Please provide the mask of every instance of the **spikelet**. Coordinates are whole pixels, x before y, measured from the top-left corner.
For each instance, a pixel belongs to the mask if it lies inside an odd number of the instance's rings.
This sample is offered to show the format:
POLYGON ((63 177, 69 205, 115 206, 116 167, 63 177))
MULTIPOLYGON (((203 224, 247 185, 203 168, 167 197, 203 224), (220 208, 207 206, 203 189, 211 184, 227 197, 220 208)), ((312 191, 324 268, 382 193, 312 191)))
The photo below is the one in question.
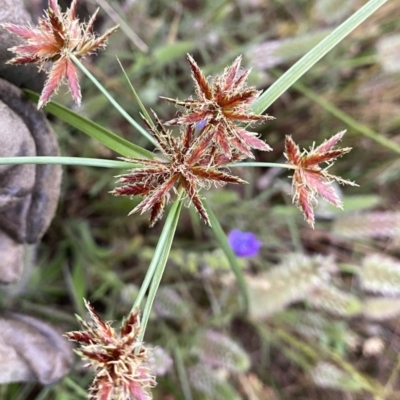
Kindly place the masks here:
POLYGON ((329 321, 320 314, 313 312, 315 311, 307 312, 309 311, 294 310, 295 315, 296 319, 293 323, 293 327, 295 331, 309 339, 321 338, 325 333, 328 329, 330 324, 329 321))
POLYGON ((196 352, 202 362, 213 367, 222 368, 232 372, 244 372, 248 370, 250 366, 250 361, 249 357, 239 344, 234 341, 228 336, 214 330, 207 330, 199 333, 196 339, 196 352))
POLYGON ((366 257, 363 261, 363 265, 359 272, 360 283, 362 288, 367 291, 389 295, 396 295, 400 294, 400 262, 392 258, 378 254, 374 254, 366 257))
POLYGON ((400 316, 400 299, 388 298, 378 297, 380 298, 371 297, 364 299, 362 307, 362 314, 367 318, 374 321, 382 321, 400 316))
POLYGON ((188 369, 189 379, 192 387, 197 392, 198 396, 196 399, 209 400, 241 400, 241 398, 232 386, 228 382, 225 375, 220 373, 210 368, 208 365, 198 364, 188 369))
POLYGON ((400 71, 400 67, 398 62, 400 54, 400 34, 394 34, 390 35, 387 35, 381 38, 377 42, 377 52, 378 58, 385 72, 390 73, 395 73, 400 71))
POLYGON ((385 211, 383 212, 373 212, 350 215, 346 215, 346 217, 338 217, 335 222, 333 228, 334 233, 342 237, 354 239, 375 238, 386 237, 391 238, 400 236, 400 212, 395 212, 385 211))
POLYGON ((311 291, 310 295, 306 298, 309 304, 318 309, 324 310, 336 315, 350 317, 360 312, 362 306, 360 300, 355 296, 339 289, 334 286, 326 284, 322 284, 311 291))
POLYGON ((177 321, 187 321, 191 320, 192 312, 188 302, 183 299, 178 293, 178 292, 168 287, 161 287, 158 291, 154 303, 153 308, 158 317, 176 320, 177 321))
POLYGON ((331 257, 325 257, 321 255, 310 257, 300 254, 292 254, 278 266, 270 270, 255 276, 246 276, 249 296, 249 311, 252 318, 259 319, 266 318, 283 309, 288 305, 294 302, 301 301, 307 298, 312 290, 319 286, 325 281, 329 280, 329 272, 335 271, 336 267, 331 257))
POLYGON ((310 372, 312 378, 316 385, 320 387, 325 388, 339 389, 347 392, 351 392, 358 391, 364 389, 364 387, 360 381, 353 378, 349 373, 344 371, 333 364, 328 362, 319 362, 310 372))

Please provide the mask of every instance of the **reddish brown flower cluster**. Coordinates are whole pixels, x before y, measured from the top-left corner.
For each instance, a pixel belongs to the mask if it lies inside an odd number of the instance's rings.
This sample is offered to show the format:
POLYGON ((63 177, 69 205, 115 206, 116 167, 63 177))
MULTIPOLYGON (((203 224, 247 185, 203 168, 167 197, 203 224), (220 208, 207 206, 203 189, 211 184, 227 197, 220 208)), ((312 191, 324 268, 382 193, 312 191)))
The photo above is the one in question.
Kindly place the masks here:
POLYGON ((116 195, 141 196, 146 198, 130 213, 151 211, 150 227, 161 217, 166 203, 170 201, 170 192, 176 185, 180 186, 205 222, 211 224, 198 191, 203 188, 208 189, 212 184, 223 185, 227 183, 247 183, 241 179, 223 171, 230 163, 247 157, 254 157, 251 149, 272 150, 269 146, 237 123, 249 122, 272 119, 271 117, 256 115, 250 112, 250 105, 260 94, 254 87, 246 87, 246 82, 249 72, 240 68, 240 57, 219 76, 214 78, 212 85, 209 84, 192 57, 188 54, 188 58, 199 99, 182 101, 165 98, 167 100, 185 107, 183 116, 170 121, 164 125, 180 125, 180 137, 175 137, 164 128, 156 116, 156 127, 152 127, 149 121, 145 121, 149 129, 153 134, 161 151, 161 155, 152 160, 134 159, 125 159, 144 166, 119 176, 118 183, 122 185, 111 192, 116 195))
POLYGON ((236 124, 275 119, 267 115, 256 115, 250 112, 250 105, 257 99, 261 92, 254 87, 247 87, 246 82, 251 70, 240 69, 241 55, 236 59, 233 64, 225 69, 222 75, 216 76, 210 84, 192 57, 187 55, 188 61, 192 71, 192 75, 198 99, 194 100, 190 98, 184 101, 180 101, 165 97, 163 99, 185 108, 184 114, 178 118, 168 121, 165 125, 180 125, 198 123, 205 124, 213 133, 212 139, 214 143, 227 158, 231 158, 232 153, 253 158, 252 149, 267 151, 273 150, 267 144, 256 137, 254 132, 250 132, 236 124))
POLYGON ((345 184, 357 186, 354 182, 349 181, 328 173, 328 169, 333 161, 339 157, 349 152, 352 148, 335 148, 335 146, 342 138, 346 131, 342 131, 323 143, 319 146, 308 151, 304 150, 303 154, 290 136, 286 136, 285 143, 285 156, 295 171, 293 175, 292 182, 294 190, 293 202, 300 208, 309 224, 313 227, 314 221, 313 202, 316 202, 316 196, 318 195, 337 207, 342 208, 342 204, 334 190, 330 185, 334 180, 341 184, 345 184), (322 168, 318 165, 322 163, 328 163, 327 168, 322 168))
POLYGON ((67 338, 80 344, 82 348, 76 351, 81 358, 88 361, 88 366, 92 366, 97 372, 89 390, 89 400, 148 400, 152 398, 149 391, 156 383, 147 366, 148 358, 148 351, 138 339, 140 328, 139 314, 137 310, 132 312, 122 324, 119 336, 108 322, 103 322, 89 303, 85 301, 85 305, 89 312, 92 322, 85 322, 79 316, 78 319, 84 330, 71 332, 64 334, 67 338))
POLYGON ((146 198, 130 213, 151 211, 150 222, 151 227, 161 217, 166 203, 170 201, 170 192, 178 183, 184 189, 188 197, 205 222, 211 224, 198 192, 202 188, 209 188, 212 183, 218 184, 235 183, 246 183, 243 180, 220 170, 220 167, 231 161, 222 154, 215 154, 210 151, 209 145, 213 132, 204 127, 200 132, 196 133, 195 125, 190 124, 183 128, 180 137, 173 137, 170 131, 165 130, 158 118, 154 113, 157 124, 155 128, 147 124, 159 146, 163 157, 157 157, 152 160, 134 159, 130 158, 125 160, 141 164, 143 168, 132 169, 130 173, 119 176, 118 183, 122 184, 111 193, 117 195, 126 195, 131 196, 140 195, 146 198))
POLYGON ((56 0, 49 0, 48 9, 45 13, 44 18, 40 18, 38 26, 34 29, 30 26, 22 26, 11 24, 2 24, 2 27, 26 40, 26 43, 9 49, 18 55, 8 62, 12 64, 38 63, 40 69, 44 68, 46 62, 54 62, 38 103, 38 108, 43 107, 50 99, 64 80, 67 80, 74 101, 80 106, 81 100, 81 94, 76 67, 71 60, 71 55, 81 58, 100 49, 105 47, 108 38, 119 26, 111 28, 100 37, 96 37, 92 32, 93 26, 98 9, 87 24, 80 22, 76 15, 77 0, 72 0, 70 8, 63 14, 56 0))

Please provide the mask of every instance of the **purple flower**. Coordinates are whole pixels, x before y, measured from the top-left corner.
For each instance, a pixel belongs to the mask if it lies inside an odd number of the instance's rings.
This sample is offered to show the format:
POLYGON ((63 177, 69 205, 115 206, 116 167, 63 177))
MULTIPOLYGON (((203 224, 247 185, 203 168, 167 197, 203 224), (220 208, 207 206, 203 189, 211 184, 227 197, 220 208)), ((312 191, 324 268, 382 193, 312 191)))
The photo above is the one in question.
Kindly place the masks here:
POLYGON ((207 123, 207 119, 204 119, 196 123, 196 129, 200 130, 204 130, 203 129, 206 125, 207 123))
POLYGON ((252 232, 243 232, 237 229, 233 229, 228 236, 228 241, 231 247, 235 254, 239 257, 251 257, 257 255, 262 244, 252 232))

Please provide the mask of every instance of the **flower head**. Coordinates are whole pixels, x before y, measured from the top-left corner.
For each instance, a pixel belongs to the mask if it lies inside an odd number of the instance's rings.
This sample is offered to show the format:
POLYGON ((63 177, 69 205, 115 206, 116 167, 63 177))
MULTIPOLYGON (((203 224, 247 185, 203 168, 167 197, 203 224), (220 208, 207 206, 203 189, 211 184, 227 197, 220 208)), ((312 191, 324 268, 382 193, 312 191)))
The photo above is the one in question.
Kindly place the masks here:
POLYGON ((234 252, 238 257, 252 257, 257 255, 259 251, 262 244, 257 238, 254 233, 250 232, 243 232, 237 229, 235 229, 230 232, 228 236, 228 240, 229 244, 234 252))
POLYGON ((200 198, 199 192, 200 188, 209 188, 211 184, 247 183, 241 179, 221 170, 223 166, 230 162, 224 155, 212 152, 209 144, 212 132, 202 133, 205 128, 197 134, 195 124, 191 124, 183 128, 179 137, 175 137, 163 127, 154 113, 157 124, 156 128, 145 121, 157 142, 161 151, 161 155, 151 160, 138 159, 134 158, 124 159, 131 162, 141 164, 142 168, 133 169, 127 174, 120 175, 117 183, 122 184, 111 192, 115 195, 124 195, 131 196, 140 195, 145 199, 130 213, 151 211, 150 222, 151 227, 161 217, 166 203, 170 202, 170 191, 177 185, 181 185, 187 196, 206 223, 210 224, 209 218, 200 198))
POLYGON ((65 333, 67 338, 80 344, 82 349, 76 350, 77 354, 96 370, 96 375, 89 390, 89 400, 148 400, 152 398, 148 390, 156 385, 155 379, 151 374, 147 365, 148 359, 148 351, 138 339, 140 328, 139 314, 137 310, 133 311, 122 323, 119 336, 109 322, 103 322, 86 300, 85 305, 89 312, 92 322, 85 322, 79 316, 78 319, 84 330, 65 333))
POLYGON ((337 158, 349 152, 352 148, 335 148, 335 146, 342 138, 346 131, 343 131, 338 133, 331 138, 315 148, 311 148, 310 151, 303 150, 303 154, 290 136, 286 136, 285 141, 285 157, 294 169, 294 173, 292 179, 292 183, 294 190, 293 202, 301 209, 308 223, 313 227, 314 221, 313 203, 318 195, 337 207, 341 208, 342 204, 334 190, 330 185, 334 180, 341 184, 345 184, 357 186, 354 182, 349 181, 328 173, 328 169, 337 158), (319 164, 328 163, 327 167, 321 168, 319 164))
POLYGON ((248 131, 236 123, 247 123, 272 119, 274 118, 266 115, 256 115, 250 111, 251 104, 261 93, 254 87, 246 87, 246 80, 251 70, 240 69, 241 55, 236 59, 233 64, 225 69, 222 75, 215 77, 210 84, 192 57, 187 55, 188 62, 192 71, 192 76, 196 89, 197 99, 189 99, 182 101, 164 97, 161 98, 183 107, 187 110, 178 118, 168 121, 166 125, 206 123, 209 129, 214 133, 211 137, 214 143, 226 157, 231 158, 232 153, 236 153, 246 157, 254 157, 250 149, 257 149, 267 151, 271 150, 270 146, 256 137, 256 133, 248 131))
POLYGON ((38 108, 44 106, 65 79, 68 83, 74 100, 79 106, 81 101, 81 93, 76 69, 71 59, 71 55, 81 58, 105 46, 108 38, 118 27, 114 27, 105 32, 102 36, 97 37, 91 32, 98 9, 87 24, 80 22, 76 15, 77 5, 77 0, 72 0, 70 8, 63 14, 56 0, 49 0, 48 7, 43 18, 40 18, 36 28, 5 23, 0 26, 25 39, 26 43, 9 49, 16 54, 16 57, 10 60, 10 64, 17 64, 38 63, 41 70, 47 61, 53 63, 38 103, 38 108))

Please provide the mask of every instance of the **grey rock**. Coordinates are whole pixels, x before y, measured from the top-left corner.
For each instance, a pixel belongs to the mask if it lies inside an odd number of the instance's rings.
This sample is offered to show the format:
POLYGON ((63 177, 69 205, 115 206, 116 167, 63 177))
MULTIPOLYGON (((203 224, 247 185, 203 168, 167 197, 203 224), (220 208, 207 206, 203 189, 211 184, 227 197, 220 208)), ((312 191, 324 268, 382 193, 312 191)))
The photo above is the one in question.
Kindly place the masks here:
MULTIPOLYGON (((13 53, 7 49, 22 44, 22 39, 0 27, 0 77, 10 82, 19 87, 27 88, 37 92, 42 90, 46 77, 45 72, 39 72, 37 66, 32 64, 18 66, 5 63, 13 57, 13 53)), ((23 0, 0 0, 0 23, 11 23, 19 25, 26 25, 32 22, 30 15, 25 9, 23 0)))
MULTIPOLYGON (((0 169, 0 247, 4 256, 0 259, 0 281, 4 283, 11 283, 18 279, 22 270, 20 262, 24 243, 32 244, 39 241, 47 229, 54 215, 57 205, 59 195, 62 171, 61 166, 57 165, 18 165, 10 166, 2 165, 0 169)), ((55 156, 59 154, 56 138, 42 111, 38 111, 33 103, 29 101, 22 91, 6 81, 0 79, 0 118, 2 125, 0 132, 0 156, 55 156)))
POLYGON ((20 314, 7 313, 0 316, 0 384, 15 382, 28 381, 36 380, 43 384, 49 384, 53 383, 69 372, 73 361, 73 354, 71 346, 67 340, 63 338, 61 333, 49 324, 43 322, 32 317, 20 314))

